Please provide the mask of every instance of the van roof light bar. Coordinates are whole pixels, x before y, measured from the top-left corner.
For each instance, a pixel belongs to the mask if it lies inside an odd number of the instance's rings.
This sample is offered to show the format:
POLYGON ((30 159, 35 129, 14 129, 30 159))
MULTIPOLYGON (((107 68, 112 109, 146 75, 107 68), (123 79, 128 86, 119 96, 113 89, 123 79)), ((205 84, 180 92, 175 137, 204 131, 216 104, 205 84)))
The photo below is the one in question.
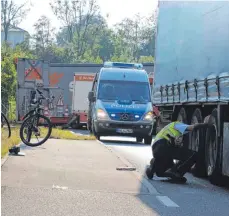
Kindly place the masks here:
POLYGON ((143 65, 140 63, 130 63, 114 62, 105 62, 104 65, 105 68, 114 68, 112 67, 121 68, 130 68, 139 69, 143 69, 143 65))

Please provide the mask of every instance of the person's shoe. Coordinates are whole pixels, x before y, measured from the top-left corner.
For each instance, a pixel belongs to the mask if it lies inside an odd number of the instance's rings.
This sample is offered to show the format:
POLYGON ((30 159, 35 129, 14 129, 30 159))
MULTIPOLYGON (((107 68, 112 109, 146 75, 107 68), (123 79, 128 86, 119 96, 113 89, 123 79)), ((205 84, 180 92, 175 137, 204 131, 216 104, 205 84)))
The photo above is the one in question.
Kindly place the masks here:
POLYGON ((184 177, 182 176, 177 172, 173 171, 172 169, 168 169, 165 173, 166 176, 172 178, 179 178, 184 177))
POLYGON ((186 178, 182 176, 183 177, 177 178, 173 178, 169 181, 176 183, 186 183, 187 181, 187 179, 186 178))
POLYGON ((146 171, 146 175, 148 178, 149 179, 153 179, 154 173, 154 172, 151 167, 151 166, 147 168, 146 171))
POLYGON ((171 178, 172 180, 177 182, 186 183, 187 179, 179 173, 174 171, 171 169, 170 169, 166 171, 165 174, 166 176, 171 178))
POLYGON ((156 158, 152 158, 150 162, 151 167, 153 167, 155 159, 156 158))

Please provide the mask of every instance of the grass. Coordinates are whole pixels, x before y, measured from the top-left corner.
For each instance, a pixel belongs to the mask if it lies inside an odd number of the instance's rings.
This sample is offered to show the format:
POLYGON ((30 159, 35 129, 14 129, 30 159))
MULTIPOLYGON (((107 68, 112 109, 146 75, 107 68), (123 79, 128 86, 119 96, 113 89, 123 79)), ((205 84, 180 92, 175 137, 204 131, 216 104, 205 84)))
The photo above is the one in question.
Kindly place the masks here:
MULTIPOLYGON (((67 130, 63 130, 58 128, 53 128, 52 131, 50 138, 56 139, 60 139, 77 140, 95 140, 96 138, 94 136, 90 135, 78 135, 71 132, 67 130)), ((42 128, 41 133, 42 134, 44 134, 44 137, 47 133, 47 129, 46 128, 42 128)))
MULTIPOLYGON (((14 127, 16 128, 11 128, 11 136, 12 137, 8 138, 8 133, 6 128, 2 128, 1 135, 1 157, 4 157, 8 152, 10 148, 14 146, 19 144, 21 141, 19 134, 19 127, 14 127)), ((58 139, 77 140, 94 140, 96 139, 94 136, 90 135, 80 135, 74 134, 71 132, 67 130, 63 130, 58 128, 53 128, 52 131, 50 138, 51 139, 58 139)), ((41 137, 46 135, 47 133, 47 128, 41 128, 41 137)))

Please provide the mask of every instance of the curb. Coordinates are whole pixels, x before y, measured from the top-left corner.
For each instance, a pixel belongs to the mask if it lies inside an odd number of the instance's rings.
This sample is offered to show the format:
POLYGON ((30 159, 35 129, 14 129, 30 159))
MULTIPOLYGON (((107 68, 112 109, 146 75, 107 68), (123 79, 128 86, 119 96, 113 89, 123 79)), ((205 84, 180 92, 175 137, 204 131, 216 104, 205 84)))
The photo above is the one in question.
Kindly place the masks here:
POLYGON ((9 157, 9 154, 5 155, 2 159, 1 157, 1 168, 8 159, 9 157))
MULTIPOLYGON (((131 171, 134 175, 147 189, 151 195, 160 195, 160 194, 152 184, 142 175, 137 171, 131 171)), ((98 140, 95 140, 99 143, 109 150, 111 152, 128 167, 134 167, 131 163, 118 153, 116 150, 112 149, 104 144, 104 143, 98 140)))
MULTIPOLYGON (((1 168, 3 166, 8 159, 11 154, 10 154, 8 150, 8 153, 2 158, 1 159, 1 168)), ((17 147, 21 147, 21 141, 18 145, 14 145, 17 147)))

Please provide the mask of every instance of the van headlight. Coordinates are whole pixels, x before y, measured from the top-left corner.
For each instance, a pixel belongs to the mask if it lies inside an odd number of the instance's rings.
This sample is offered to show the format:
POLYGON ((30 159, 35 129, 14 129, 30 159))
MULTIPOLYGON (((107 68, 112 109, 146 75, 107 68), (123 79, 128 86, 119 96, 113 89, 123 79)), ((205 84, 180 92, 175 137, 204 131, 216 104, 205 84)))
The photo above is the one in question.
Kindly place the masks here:
POLYGON ((151 111, 149 112, 148 112, 144 115, 143 120, 146 121, 153 121, 153 112, 151 111))
POLYGON ((98 109, 97 112, 97 119, 101 120, 105 120, 109 119, 109 118, 106 112, 102 109, 98 109))

